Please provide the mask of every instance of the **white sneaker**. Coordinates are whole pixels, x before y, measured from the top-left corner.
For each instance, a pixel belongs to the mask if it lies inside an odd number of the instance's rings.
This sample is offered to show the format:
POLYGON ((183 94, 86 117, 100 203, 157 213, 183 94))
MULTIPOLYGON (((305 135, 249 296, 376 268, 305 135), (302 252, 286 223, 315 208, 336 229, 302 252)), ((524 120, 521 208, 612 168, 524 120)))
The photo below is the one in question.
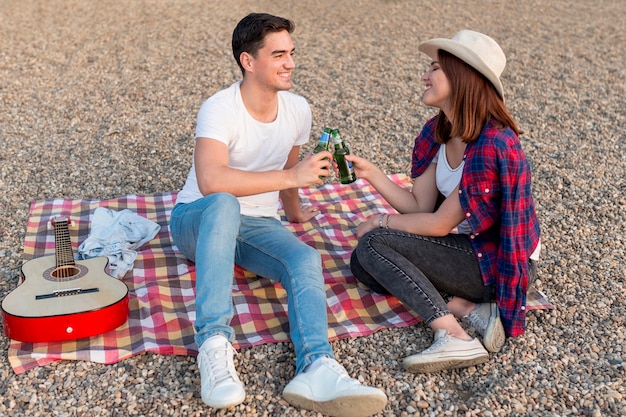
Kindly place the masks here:
POLYGON ((483 338, 483 343, 486 349, 491 352, 499 352, 505 341, 505 335, 503 326, 500 317, 499 308, 495 302, 478 304, 475 309, 466 316, 469 321, 471 326, 475 328, 483 338))
POLYGON ((305 371, 298 374, 284 389, 283 396, 292 406, 316 411, 329 416, 348 417, 363 417, 378 413, 384 408, 387 402, 387 397, 384 392, 379 389, 361 385, 359 381, 349 377, 345 369, 333 359, 322 357, 311 364, 305 371))
POLYGON ((410 372, 423 373, 440 371, 441 370, 466 367, 482 363, 488 360, 488 353, 479 341, 475 338, 469 341, 457 338, 449 335, 447 330, 439 329, 435 333, 435 338, 434 342, 430 347, 418 354, 410 356, 404 359, 403 366, 410 372))
POLYGON ((201 344, 198 355, 197 360, 201 378, 201 396, 204 402, 211 407, 216 408, 228 408, 239 404, 243 402, 245 398, 245 390, 235 370, 233 360, 234 350, 230 342, 223 335, 217 335, 211 337, 201 344))

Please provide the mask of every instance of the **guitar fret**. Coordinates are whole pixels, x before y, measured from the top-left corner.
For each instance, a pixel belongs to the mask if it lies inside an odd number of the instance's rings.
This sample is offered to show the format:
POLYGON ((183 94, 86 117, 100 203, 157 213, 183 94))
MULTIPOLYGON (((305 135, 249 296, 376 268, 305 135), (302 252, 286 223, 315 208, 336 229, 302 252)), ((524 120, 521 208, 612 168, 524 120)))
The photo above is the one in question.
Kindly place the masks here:
MULTIPOLYGON (((57 267, 68 266, 72 266, 76 264, 73 256, 73 251, 71 245, 71 241, 68 224, 68 219, 64 217, 57 217, 54 221, 55 239, 56 245, 55 249, 56 263, 57 267)), ((61 271, 61 274, 65 276, 61 278, 66 278, 71 275, 65 275, 71 273, 71 269, 66 269, 61 271)))

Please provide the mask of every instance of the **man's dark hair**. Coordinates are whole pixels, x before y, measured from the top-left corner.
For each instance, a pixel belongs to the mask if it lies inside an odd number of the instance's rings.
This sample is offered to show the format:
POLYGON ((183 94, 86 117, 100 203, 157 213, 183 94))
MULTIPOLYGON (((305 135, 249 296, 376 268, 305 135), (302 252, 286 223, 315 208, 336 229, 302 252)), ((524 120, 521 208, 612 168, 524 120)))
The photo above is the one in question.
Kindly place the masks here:
POLYGON ((232 39, 232 48, 234 57, 243 74, 244 69, 240 61, 241 53, 246 52, 256 58, 258 50, 264 46, 264 40, 266 35, 270 32, 279 32, 285 30, 292 34, 295 28, 294 23, 287 19, 264 13, 251 13, 245 17, 238 23, 233 32, 232 39))

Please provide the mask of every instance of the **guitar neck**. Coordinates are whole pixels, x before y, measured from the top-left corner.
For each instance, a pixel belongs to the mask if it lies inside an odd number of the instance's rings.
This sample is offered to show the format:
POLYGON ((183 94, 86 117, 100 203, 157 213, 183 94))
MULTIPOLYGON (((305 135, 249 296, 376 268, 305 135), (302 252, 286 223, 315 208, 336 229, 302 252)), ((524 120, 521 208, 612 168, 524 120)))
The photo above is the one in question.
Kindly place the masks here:
POLYGON ((73 266, 75 264, 69 231, 68 218, 64 217, 58 217, 54 219, 55 242, 56 267, 67 266, 73 266))

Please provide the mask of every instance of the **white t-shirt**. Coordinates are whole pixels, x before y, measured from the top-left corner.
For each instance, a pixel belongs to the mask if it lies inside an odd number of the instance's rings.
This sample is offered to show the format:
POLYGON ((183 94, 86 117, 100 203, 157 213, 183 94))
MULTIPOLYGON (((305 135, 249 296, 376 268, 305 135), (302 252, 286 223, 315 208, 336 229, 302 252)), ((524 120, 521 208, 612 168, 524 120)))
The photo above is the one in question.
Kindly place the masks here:
MULTIPOLYGON (((252 172, 261 172, 283 169, 292 148, 307 143, 310 135, 312 120, 311 110, 305 98, 286 91, 278 92, 278 111, 276 119, 270 123, 263 123, 256 120, 248 113, 242 100, 239 81, 227 88, 218 92, 203 103, 198 113, 195 137, 215 139, 228 145, 229 167, 252 172)), ((241 208, 241 214, 250 216, 278 218, 279 192, 275 191, 238 198, 241 208)), ((203 197, 199 189, 195 169, 195 162, 193 162, 184 186, 177 196, 177 203, 189 203, 203 197)))

